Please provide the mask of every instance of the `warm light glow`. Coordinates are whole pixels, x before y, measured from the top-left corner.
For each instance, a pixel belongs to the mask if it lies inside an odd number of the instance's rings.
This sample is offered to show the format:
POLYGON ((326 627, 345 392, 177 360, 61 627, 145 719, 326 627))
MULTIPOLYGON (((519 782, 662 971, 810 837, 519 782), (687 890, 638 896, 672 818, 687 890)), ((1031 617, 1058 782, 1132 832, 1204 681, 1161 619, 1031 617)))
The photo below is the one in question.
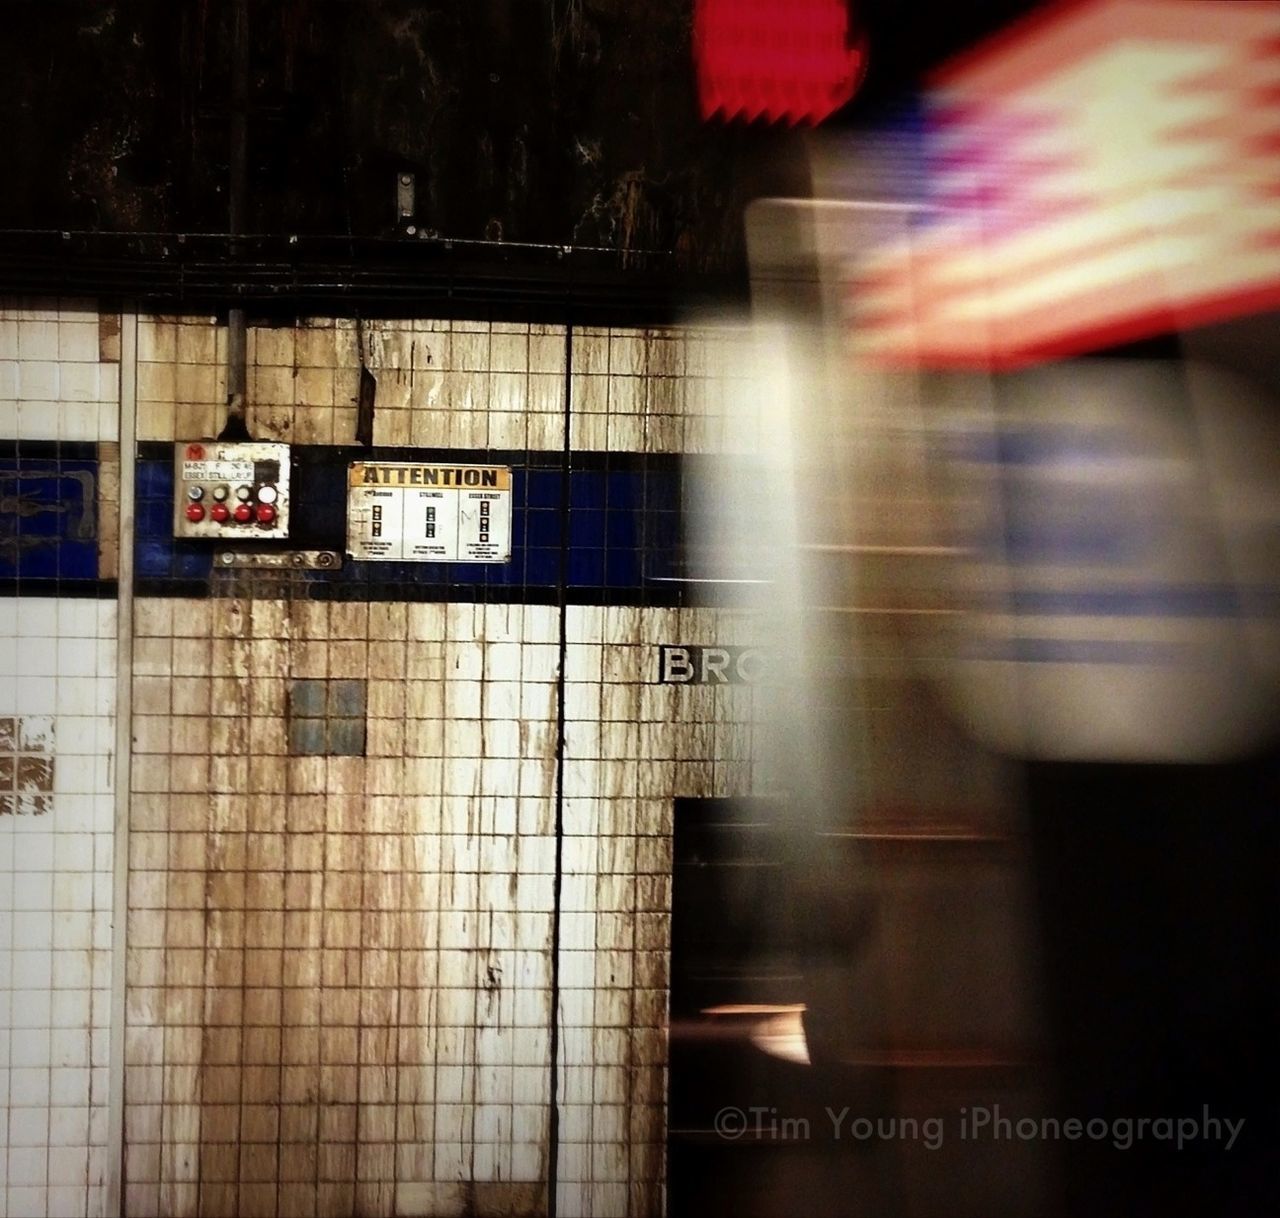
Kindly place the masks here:
POLYGON ((805 1004, 723 1004, 702 1009, 702 1014, 716 1016, 779 1015, 804 1012, 806 1008, 805 1004))
POLYGON ((703 1009, 702 1014, 719 1017, 739 1017, 750 1021, 751 1027, 749 1039, 756 1048, 771 1056, 805 1065, 811 1065, 802 1017, 806 1008, 804 1004, 724 1004, 703 1009))

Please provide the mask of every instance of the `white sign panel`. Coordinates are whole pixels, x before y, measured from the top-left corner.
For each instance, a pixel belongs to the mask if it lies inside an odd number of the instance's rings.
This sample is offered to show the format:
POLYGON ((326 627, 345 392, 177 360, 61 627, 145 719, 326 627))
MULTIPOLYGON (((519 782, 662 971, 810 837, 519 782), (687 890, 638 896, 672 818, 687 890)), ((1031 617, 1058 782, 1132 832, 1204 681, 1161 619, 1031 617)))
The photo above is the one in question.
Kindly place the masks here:
POLYGON ((353 558, 370 561, 463 562, 507 562, 510 557, 511 517, 511 472, 508 467, 490 466, 359 462, 348 466, 347 550, 353 558))
POLYGON ((182 464, 182 481, 241 483, 250 483, 254 481, 255 468, 253 460, 184 460, 182 464))

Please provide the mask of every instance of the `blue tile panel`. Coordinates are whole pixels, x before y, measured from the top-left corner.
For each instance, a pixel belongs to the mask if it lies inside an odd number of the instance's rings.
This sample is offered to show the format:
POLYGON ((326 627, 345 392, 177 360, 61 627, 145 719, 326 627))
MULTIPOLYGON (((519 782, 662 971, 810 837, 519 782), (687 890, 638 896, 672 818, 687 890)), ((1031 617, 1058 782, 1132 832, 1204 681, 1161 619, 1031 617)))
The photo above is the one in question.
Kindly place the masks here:
POLYGON ((38 581, 37 586, 70 583, 96 585, 99 578, 98 545, 98 486, 99 464, 96 447, 93 443, 9 442, 0 447, 0 580, 9 591, 28 581, 38 581))
MULTIPOLYGON (((438 461, 510 465, 513 479, 512 548, 509 562, 486 564, 363 562, 346 559, 339 572, 307 572, 311 596, 348 599, 555 600, 562 576, 570 599, 622 604, 668 603, 678 585, 671 582, 681 566, 681 459, 633 454, 573 454, 567 464, 560 453, 514 453, 295 446, 290 537, 282 548, 345 550, 346 472, 351 460, 438 461)), ((172 535, 173 471, 170 445, 142 445, 137 474, 136 572, 141 594, 194 594, 205 584, 216 594, 221 573, 212 571, 212 557, 220 543, 175 540, 172 535)))

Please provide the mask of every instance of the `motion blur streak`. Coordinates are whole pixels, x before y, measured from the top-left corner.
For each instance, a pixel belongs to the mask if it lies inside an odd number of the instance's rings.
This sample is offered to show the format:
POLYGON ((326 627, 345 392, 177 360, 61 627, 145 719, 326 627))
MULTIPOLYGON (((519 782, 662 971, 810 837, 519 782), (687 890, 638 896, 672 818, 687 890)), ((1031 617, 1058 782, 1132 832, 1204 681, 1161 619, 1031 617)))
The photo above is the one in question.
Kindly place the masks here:
MULTIPOLYGON (((691 825, 679 883, 753 895, 721 902, 727 926, 794 927, 733 959, 743 1004, 672 1025, 673 1079, 682 1040, 706 1053, 737 1038, 719 1098, 769 1115, 843 1110, 908 1122, 979 1109, 1054 1113, 1073 1096, 1100 1113, 1155 1025, 1132 1015, 1128 975, 1143 977, 1187 884, 1168 884, 1161 906, 1116 901, 1091 937, 1070 936, 1087 919, 1091 877, 1112 867, 1127 898, 1161 875, 1163 840, 1178 831, 1160 801, 1198 773, 1212 795, 1186 815, 1206 842, 1241 820, 1222 775, 1273 749, 1280 727, 1280 376, 1273 339, 1280 294, 1280 5, 1104 0, 1044 12, 936 74, 919 120, 809 139, 815 198, 757 200, 746 213, 755 364, 734 407, 745 454, 702 467, 691 515, 717 597, 744 611, 769 657, 751 706, 762 806, 716 814, 723 842, 691 825), (1141 840, 1132 871, 1070 846, 1101 826, 1141 840)), ((1046 1139, 925 1148, 902 1138, 851 1157, 835 1144, 785 1159, 760 1147, 719 1174, 748 1179, 721 1212, 772 1214, 816 1212, 915 1218, 1084 1214, 1128 1171, 1152 1188, 1172 1169, 1096 1163, 1046 1139)), ((687 1083, 671 1155, 678 1168, 693 1162, 698 1089, 687 1083)), ((1172 942, 1163 968, 1213 970, 1209 954, 1172 942)), ((1143 1077, 1142 1105, 1159 1104, 1167 1068, 1161 1060, 1143 1077)), ((690 976, 729 976, 708 953, 690 955, 690 976)), ((1153 1002, 1154 1022, 1177 1022, 1176 1002, 1153 1002)))
POLYGON ((697 0, 694 23, 694 55, 698 73, 700 107, 704 119, 719 115, 727 119, 784 121, 790 124, 817 124, 851 100, 866 71, 866 41, 851 27, 849 0, 697 0))
POLYGON ((925 97, 919 215, 846 267, 847 301, 856 351, 882 360, 941 368, 1007 369, 1280 305, 1280 4, 1218 3, 1190 0, 1089 0, 1036 15, 936 74, 925 97))
POLYGON ((805 1009, 803 1004, 723 1004, 703 1009, 702 1014, 720 1020, 746 1023, 749 1042, 766 1054, 803 1065, 810 1063, 802 1016, 805 1009))

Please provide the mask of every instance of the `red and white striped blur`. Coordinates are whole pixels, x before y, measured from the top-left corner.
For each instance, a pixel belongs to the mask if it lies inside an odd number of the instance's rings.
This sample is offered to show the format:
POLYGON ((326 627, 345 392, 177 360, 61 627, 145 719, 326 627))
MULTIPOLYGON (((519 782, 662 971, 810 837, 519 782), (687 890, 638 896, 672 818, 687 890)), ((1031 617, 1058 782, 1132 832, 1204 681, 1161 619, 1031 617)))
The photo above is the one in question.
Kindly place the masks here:
POLYGON ((922 210, 883 228, 882 238, 841 267, 852 345, 862 357, 929 368, 1009 369, 1280 306, 1280 4, 1185 0, 1090 0, 1041 10, 939 70, 926 86, 922 210))

